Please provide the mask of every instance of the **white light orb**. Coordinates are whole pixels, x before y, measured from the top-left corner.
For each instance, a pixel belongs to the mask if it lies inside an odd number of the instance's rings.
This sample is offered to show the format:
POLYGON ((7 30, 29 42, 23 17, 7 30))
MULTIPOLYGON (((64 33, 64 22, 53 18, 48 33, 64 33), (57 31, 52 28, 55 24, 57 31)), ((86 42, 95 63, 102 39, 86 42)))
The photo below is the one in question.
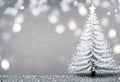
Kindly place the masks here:
POLYGON ((116 13, 119 11, 116 9, 113 11, 116 13))
POLYGON ((108 36, 111 38, 115 38, 117 34, 116 30, 114 29, 110 29, 108 33, 108 36))
POLYGON ((111 15, 111 13, 109 12, 107 12, 107 15, 111 15))
POLYGON ((53 24, 57 23, 58 21, 58 20, 57 16, 53 15, 49 15, 51 16, 48 16, 48 21, 53 24))
POLYGON ((109 19, 107 17, 103 17, 101 20, 101 25, 104 27, 108 26, 109 22, 109 19))
POLYGON ((77 27, 77 25, 74 20, 70 20, 68 23, 68 28, 71 30, 75 30, 77 27))
POLYGON ((79 2, 78 1, 74 1, 73 5, 74 3, 74 6, 78 6, 79 2))
POLYGON ((39 15, 40 13, 39 9, 38 8, 35 8, 33 9, 32 10, 33 17, 34 15, 35 17, 39 15))
POLYGON ((63 12, 68 12, 70 9, 69 5, 67 5, 69 4, 63 1, 60 3, 60 6, 63 12))
POLYGON ((65 29, 64 25, 58 24, 60 25, 57 25, 55 29, 56 33, 61 34, 65 31, 65 29))
POLYGON ((120 44, 118 44, 113 47, 113 52, 116 54, 120 54, 120 44))
POLYGON ((81 4, 78 9, 80 15, 82 16, 86 16, 88 11, 87 10, 85 6, 81 4))
POLYGON ((120 4, 120 0, 118 0, 119 5, 120 4))
POLYGON ((24 6, 20 6, 19 10, 20 8, 22 11, 25 7, 24 6))
POLYGON ((99 6, 100 4, 100 0, 92 0, 92 1, 95 6, 99 6))
POLYGON ((4 60, 1 61, 1 65, 2 69, 7 70, 10 68, 10 64, 9 61, 4 59, 4 60))
POLYGON ((13 25, 12 32, 20 32, 22 27, 21 26, 20 24, 16 23, 13 25))

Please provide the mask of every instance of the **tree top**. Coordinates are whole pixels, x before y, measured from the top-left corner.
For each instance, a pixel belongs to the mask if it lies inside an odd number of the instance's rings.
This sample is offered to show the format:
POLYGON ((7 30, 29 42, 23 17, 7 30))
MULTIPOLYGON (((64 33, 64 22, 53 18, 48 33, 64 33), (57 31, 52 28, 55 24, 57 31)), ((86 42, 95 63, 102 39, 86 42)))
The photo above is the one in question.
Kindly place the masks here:
POLYGON ((89 7, 91 13, 94 13, 96 8, 92 3, 91 7, 89 7))

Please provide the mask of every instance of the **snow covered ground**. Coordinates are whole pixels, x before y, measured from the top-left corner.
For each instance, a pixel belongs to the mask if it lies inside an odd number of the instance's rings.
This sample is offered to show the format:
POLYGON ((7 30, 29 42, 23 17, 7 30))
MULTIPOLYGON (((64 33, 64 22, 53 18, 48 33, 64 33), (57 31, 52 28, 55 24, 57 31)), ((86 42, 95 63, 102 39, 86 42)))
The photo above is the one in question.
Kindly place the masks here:
POLYGON ((1 75, 0 78, 0 82, 120 82, 120 75, 100 75, 95 77, 87 76, 88 75, 84 76, 86 75, 82 76, 68 75, 21 75, 23 76, 19 75, 8 75, 10 76, 6 75, 1 75))

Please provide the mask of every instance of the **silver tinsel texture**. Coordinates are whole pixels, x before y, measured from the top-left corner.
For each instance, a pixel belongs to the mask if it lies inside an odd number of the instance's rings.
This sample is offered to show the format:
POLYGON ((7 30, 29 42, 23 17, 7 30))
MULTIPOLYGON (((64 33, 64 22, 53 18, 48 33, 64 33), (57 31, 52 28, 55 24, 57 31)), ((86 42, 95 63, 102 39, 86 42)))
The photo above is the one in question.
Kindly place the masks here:
POLYGON ((0 82, 120 82, 120 76, 118 75, 105 75, 93 77, 87 76, 83 75, 85 76, 81 76, 67 75, 35 75, 37 76, 33 75, 21 75, 23 76, 17 75, 3 75, 1 76, 0 77, 0 82))

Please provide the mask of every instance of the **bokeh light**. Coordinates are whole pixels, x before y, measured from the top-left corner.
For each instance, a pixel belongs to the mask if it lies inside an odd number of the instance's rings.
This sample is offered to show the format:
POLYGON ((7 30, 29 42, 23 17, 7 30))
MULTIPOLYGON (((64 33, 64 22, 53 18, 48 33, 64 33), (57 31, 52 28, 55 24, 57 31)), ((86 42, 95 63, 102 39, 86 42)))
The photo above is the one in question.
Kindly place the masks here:
POLYGON ((56 16, 52 15, 51 15, 47 17, 49 18, 48 19, 50 23, 54 24, 58 22, 58 18, 56 16))
POLYGON ((40 10, 39 12, 38 8, 34 8, 33 10, 32 8, 32 12, 33 16, 38 16, 40 14, 40 10))
POLYGON ((113 11, 116 13, 119 11, 116 9, 113 11))
POLYGON ((99 6, 100 4, 100 0, 92 0, 92 1, 95 6, 99 6))
MULTIPOLYGON (((52 63, 53 67, 55 65, 51 62, 48 62, 52 59, 57 58, 57 60, 54 60, 56 66, 57 62, 56 61, 60 62, 64 65, 66 61, 68 61, 69 57, 73 54, 71 52, 67 57, 66 53, 72 49, 75 49, 75 44, 79 38, 86 23, 87 15, 89 15, 89 8, 92 3, 96 6, 96 14, 98 14, 98 20, 101 19, 100 22, 102 26, 105 33, 111 39, 108 39, 110 43, 113 47, 112 48, 114 53, 116 54, 120 54, 120 44, 113 45, 114 43, 119 42, 119 35, 120 13, 120 0, 67 0, 27 0, 29 1, 21 0, 12 0, 10 1, 0 0, 0 11, 1 9, 0 17, 1 15, 0 23, 0 27, 1 33, 0 31, 1 37, 0 52, 0 66, 7 71, 2 71, 0 70, 2 74, 8 73, 9 74, 15 71, 19 74, 21 72, 25 74, 28 73, 32 74, 32 73, 37 71, 39 73, 43 68, 43 71, 51 71, 49 67, 52 63), (19 69, 19 65, 21 68, 23 65, 23 70, 19 69), (69 41, 72 43, 67 44, 65 43, 69 41), (30 64, 26 67, 25 68, 25 64, 30 64), (5 60, 10 58, 12 59, 10 60, 5 60), (11 67, 14 66, 16 67, 11 67)), ((119 56, 117 60, 118 62, 119 60, 119 56)), ((63 67, 62 71, 65 68, 63 67)))
POLYGON ((83 4, 80 4, 78 7, 79 14, 82 16, 86 16, 88 12, 86 8, 83 4))
POLYGON ((58 10, 54 10, 48 17, 48 21, 53 24, 57 23, 58 21, 59 11, 58 10))
POLYGON ((16 8, 13 8, 9 7, 4 11, 4 14, 8 15, 6 14, 14 16, 17 15, 18 11, 16 8))
POLYGON ((107 15, 111 15, 111 13, 109 12, 107 12, 107 15))
POLYGON ((74 20, 70 20, 68 23, 68 28, 71 30, 75 30, 77 27, 77 25, 75 21, 74 20))
POLYGON ((13 25, 12 32, 20 32, 22 27, 21 26, 20 24, 16 23, 13 25))
POLYGON ((104 27, 108 26, 109 22, 109 19, 107 17, 103 17, 101 20, 101 25, 104 27))
POLYGON ((103 8, 109 8, 111 5, 109 1, 102 1, 101 6, 103 8))
POLYGON ((90 4, 92 1, 93 0, 86 0, 86 4, 90 4))
POLYGON ((120 44, 118 44, 113 47, 113 52, 116 54, 120 54, 120 44))
POLYGON ((70 9, 69 5, 70 1, 64 0, 62 0, 60 4, 60 6, 63 12, 68 12, 70 9))
POLYGON ((111 38, 115 38, 117 34, 116 30, 114 29, 110 29, 108 33, 108 36, 111 38))
POLYGON ((22 10, 26 7, 22 6, 19 6, 21 7, 18 9, 22 10))
POLYGON ((1 65, 2 69, 7 70, 10 68, 10 64, 8 60, 4 59, 1 61, 1 65))
POLYGON ((45 4, 47 4, 47 0, 30 0, 30 8, 33 15, 33 16, 37 17, 35 16, 39 16, 40 13, 48 11, 49 9, 48 5, 45 4))
POLYGON ((56 33, 61 34, 65 31, 65 29, 64 25, 60 24, 58 25, 57 25, 55 29, 56 33))

